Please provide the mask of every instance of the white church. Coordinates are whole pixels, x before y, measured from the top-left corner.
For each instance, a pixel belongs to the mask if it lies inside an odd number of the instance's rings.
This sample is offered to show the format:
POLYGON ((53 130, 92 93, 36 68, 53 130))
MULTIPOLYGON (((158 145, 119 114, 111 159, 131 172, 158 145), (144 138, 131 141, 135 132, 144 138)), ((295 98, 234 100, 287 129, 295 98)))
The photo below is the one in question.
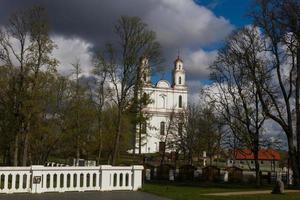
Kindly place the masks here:
MULTIPOLYGON (((174 62, 174 66, 172 70, 172 85, 166 80, 159 80, 154 86, 151 82, 150 67, 147 59, 142 60, 143 77, 142 78, 144 82, 142 92, 147 94, 150 99, 150 103, 141 111, 148 116, 148 121, 146 127, 146 135, 142 142, 143 144, 141 151, 142 154, 149 153, 153 153, 160 152, 166 148, 166 141, 171 138, 170 135, 179 134, 182 134, 182 122, 174 121, 173 117, 184 111, 187 106, 187 87, 185 83, 185 71, 183 65, 183 61, 178 57, 174 62), (173 129, 171 134, 170 134, 171 118, 173 124, 178 122, 176 130, 173 129)), ((166 149, 167 153, 171 149, 166 149)))

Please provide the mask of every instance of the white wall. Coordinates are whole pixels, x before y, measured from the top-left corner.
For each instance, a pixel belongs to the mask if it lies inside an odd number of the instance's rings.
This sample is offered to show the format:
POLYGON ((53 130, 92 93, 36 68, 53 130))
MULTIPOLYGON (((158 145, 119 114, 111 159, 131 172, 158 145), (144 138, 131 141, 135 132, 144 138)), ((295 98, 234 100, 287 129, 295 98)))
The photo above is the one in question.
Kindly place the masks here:
POLYGON ((156 87, 143 87, 143 91, 149 95, 152 103, 147 106, 148 107, 143 110, 151 116, 147 128, 147 133, 148 135, 144 142, 147 144, 142 147, 142 153, 154 153, 159 151, 159 142, 164 138, 160 134, 160 124, 162 121, 166 122, 166 126, 168 126, 168 122, 170 118, 170 114, 173 112, 177 113, 183 111, 187 106, 187 90, 186 86, 175 87, 171 87, 169 83, 164 80, 162 80, 157 83, 156 87), (179 95, 183 96, 182 97, 182 108, 179 108, 179 95))

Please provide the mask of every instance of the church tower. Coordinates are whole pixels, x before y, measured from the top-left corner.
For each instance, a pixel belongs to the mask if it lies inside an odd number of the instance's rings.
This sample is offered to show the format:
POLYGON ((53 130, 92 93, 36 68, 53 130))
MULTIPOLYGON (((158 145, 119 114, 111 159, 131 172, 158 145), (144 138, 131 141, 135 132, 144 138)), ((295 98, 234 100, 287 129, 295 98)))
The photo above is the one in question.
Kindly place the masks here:
POLYGON ((140 63, 141 77, 142 82, 144 85, 148 85, 150 84, 151 86, 151 75, 149 61, 147 57, 143 57, 140 59, 140 63))
POLYGON ((141 58, 140 63, 140 79, 143 84, 142 87, 141 95, 146 94, 150 101, 151 102, 143 107, 142 112, 146 118, 146 123, 143 123, 142 128, 143 137, 138 134, 141 132, 137 132, 136 145, 141 152, 142 153, 155 153, 164 151, 170 153, 176 150, 168 144, 172 139, 167 136, 168 127, 172 127, 172 134, 178 134, 178 136, 185 134, 184 129, 182 129, 182 123, 179 113, 184 114, 184 110, 187 108, 188 102, 188 89, 185 83, 185 72, 183 66, 183 62, 179 55, 174 62, 174 66, 171 67, 172 71, 172 84, 167 80, 160 79, 156 84, 151 84, 150 68, 148 59, 145 57, 141 58), (170 119, 174 117, 176 118, 176 124, 172 123, 170 125, 170 119))
POLYGON ((183 66, 183 62, 180 58, 179 55, 176 60, 174 62, 174 67, 172 72, 173 74, 173 87, 185 87, 185 72, 183 66))

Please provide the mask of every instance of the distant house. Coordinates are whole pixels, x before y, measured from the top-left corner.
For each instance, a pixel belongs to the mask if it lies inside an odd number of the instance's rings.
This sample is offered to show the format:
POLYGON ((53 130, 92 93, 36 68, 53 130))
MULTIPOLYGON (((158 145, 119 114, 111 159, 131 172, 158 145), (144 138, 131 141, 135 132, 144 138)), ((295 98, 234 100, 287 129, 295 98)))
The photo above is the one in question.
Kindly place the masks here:
MULTIPOLYGON (((258 158, 260 166, 260 170, 263 172, 274 172, 279 170, 279 163, 281 159, 280 153, 277 151, 273 149, 260 149, 259 151, 258 158)), ((240 150, 235 150, 233 157, 229 160, 228 161, 227 165, 230 166, 235 166, 245 170, 254 170, 255 166, 254 155, 250 149, 238 149, 240 150)))

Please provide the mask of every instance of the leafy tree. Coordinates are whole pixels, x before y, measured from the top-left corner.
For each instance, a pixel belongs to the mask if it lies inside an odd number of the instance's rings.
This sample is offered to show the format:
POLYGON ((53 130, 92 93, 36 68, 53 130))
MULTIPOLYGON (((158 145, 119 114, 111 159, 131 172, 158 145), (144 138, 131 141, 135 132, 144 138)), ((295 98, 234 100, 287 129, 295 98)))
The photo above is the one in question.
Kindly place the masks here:
POLYGON ((49 31, 46 14, 44 9, 40 7, 34 7, 34 8, 14 14, 9 20, 9 24, 0 31, 0 60, 3 64, 2 67, 7 69, 7 72, 11 78, 9 93, 13 102, 11 113, 14 113, 15 128, 12 128, 14 136, 14 166, 19 164, 20 143, 23 145, 22 152, 22 165, 27 165, 31 134, 35 125, 35 119, 40 115, 41 109, 40 105, 38 103, 41 92, 39 83, 42 78, 42 69, 52 73, 57 63, 55 59, 51 58, 50 54, 55 46, 49 37, 48 33, 49 31))

